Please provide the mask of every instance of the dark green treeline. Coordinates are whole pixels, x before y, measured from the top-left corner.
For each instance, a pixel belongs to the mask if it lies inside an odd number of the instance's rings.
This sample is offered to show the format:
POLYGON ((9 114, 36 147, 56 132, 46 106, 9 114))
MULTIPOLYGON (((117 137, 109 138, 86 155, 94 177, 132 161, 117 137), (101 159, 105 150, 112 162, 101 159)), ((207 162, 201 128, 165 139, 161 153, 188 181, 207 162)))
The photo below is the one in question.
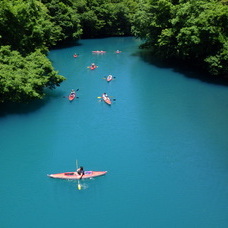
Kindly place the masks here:
POLYGON ((50 62, 46 57, 46 53, 50 48, 59 43, 84 38, 133 35, 142 38, 146 41, 144 45, 152 50, 153 54, 165 59, 174 58, 195 62, 215 77, 224 76, 228 74, 228 27, 228 0, 178 0, 56 0, 1 0, 0 6, 0 102, 23 102, 35 99, 41 99, 44 95, 43 88, 56 88, 65 78, 59 75, 53 68, 50 62))
POLYGON ((132 30, 134 35, 146 39, 145 47, 150 47, 155 55, 164 58, 174 58, 183 60, 203 69, 213 77, 228 76, 228 0, 148 0, 140 3, 139 10, 135 13, 134 17, 132 30))

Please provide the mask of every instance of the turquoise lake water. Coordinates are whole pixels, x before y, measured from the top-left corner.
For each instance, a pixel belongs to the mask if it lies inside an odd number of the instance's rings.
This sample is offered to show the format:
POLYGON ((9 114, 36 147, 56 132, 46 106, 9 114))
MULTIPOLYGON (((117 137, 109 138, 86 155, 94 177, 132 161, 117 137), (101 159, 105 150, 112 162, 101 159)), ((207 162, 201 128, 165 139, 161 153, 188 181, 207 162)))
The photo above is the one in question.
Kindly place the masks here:
POLYGON ((81 41, 73 46, 53 50, 48 54, 56 70, 68 79, 54 91, 49 91, 44 101, 5 108, 1 107, 0 118, 1 153, 0 228, 53 228, 69 228, 73 227, 94 228, 143 228, 228 228, 228 87, 209 83, 188 77, 189 72, 183 73, 171 67, 152 65, 144 51, 137 48, 141 41, 131 37, 119 38, 91 39, 81 41), (79 192, 76 181, 50 179, 46 174, 74 171, 76 167, 76 160, 87 170, 108 170, 107 175, 92 179, 80 181, 84 188, 79 192), (105 91, 115 100, 110 107, 97 99, 105 91), (71 89, 80 89, 77 93, 78 98, 71 103, 66 99, 71 89), (103 78, 111 73, 116 78, 108 84, 103 78), (92 54, 92 50, 104 50, 108 52, 102 55, 92 54), (99 67, 92 71, 86 67, 95 62, 99 67), (73 53, 79 53, 79 58, 73 58, 73 53), (120 54, 113 53, 117 49, 122 50, 120 54))

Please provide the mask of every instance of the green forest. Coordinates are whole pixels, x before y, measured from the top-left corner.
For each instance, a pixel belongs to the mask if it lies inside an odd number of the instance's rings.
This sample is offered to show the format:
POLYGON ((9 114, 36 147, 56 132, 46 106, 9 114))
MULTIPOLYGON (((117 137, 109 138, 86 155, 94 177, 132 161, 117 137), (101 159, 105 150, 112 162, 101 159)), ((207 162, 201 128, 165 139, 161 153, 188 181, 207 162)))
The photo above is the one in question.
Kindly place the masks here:
POLYGON ((184 61, 204 70, 209 77, 224 78, 228 77, 228 0, 104 0, 0 0, 0 102, 27 102, 37 99, 41 99, 45 96, 44 89, 48 88, 53 89, 60 85, 66 78, 58 74, 46 56, 49 49, 64 42, 76 41, 82 38, 94 38, 116 36, 134 36, 146 42, 140 47, 149 49, 154 56, 164 60, 173 59, 184 61))

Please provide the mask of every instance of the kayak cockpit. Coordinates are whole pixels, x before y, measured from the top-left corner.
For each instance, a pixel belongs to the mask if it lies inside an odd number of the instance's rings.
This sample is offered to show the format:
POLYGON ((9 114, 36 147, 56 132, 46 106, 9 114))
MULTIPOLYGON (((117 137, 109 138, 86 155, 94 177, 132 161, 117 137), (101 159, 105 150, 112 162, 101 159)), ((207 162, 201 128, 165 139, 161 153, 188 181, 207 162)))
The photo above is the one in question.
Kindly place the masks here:
MULTIPOLYGON (((67 172, 63 174, 67 176, 78 175, 77 172, 67 172)), ((90 175, 94 172, 92 171, 86 171, 85 170, 84 175, 90 175)))

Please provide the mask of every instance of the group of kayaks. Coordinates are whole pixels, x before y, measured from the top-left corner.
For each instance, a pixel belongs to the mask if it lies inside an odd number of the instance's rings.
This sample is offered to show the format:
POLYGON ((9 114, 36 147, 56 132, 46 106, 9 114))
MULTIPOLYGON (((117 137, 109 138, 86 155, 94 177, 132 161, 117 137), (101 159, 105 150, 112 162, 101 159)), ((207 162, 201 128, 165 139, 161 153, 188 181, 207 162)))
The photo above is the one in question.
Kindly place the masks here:
MULTIPOLYGON (((106 104, 111 105, 112 103, 112 102, 110 98, 107 94, 108 93, 103 93, 101 97, 98 98, 101 98, 106 104)), ((111 75, 109 75, 105 78, 107 82, 109 82, 113 80, 115 78, 111 75)), ((100 50, 102 51, 96 50, 98 51, 92 51, 92 53, 101 54, 103 54, 107 52, 102 50, 100 50)), ((93 63, 90 67, 91 71, 92 70, 98 67, 99 66, 97 66, 93 63)), ((118 54, 122 52, 123 51, 117 50, 114 52, 118 54)))
MULTIPOLYGON (((92 53, 101 54, 107 53, 105 52, 107 51, 99 50, 95 50, 97 51, 92 51, 92 53)), ((115 53, 117 53, 117 54, 122 52, 120 50, 116 50, 115 53)))
MULTIPOLYGON (((107 51, 99 50, 95 50, 97 51, 92 51, 92 53, 97 54, 105 54, 106 52, 107 51)), ((117 50, 114 52, 118 54, 122 52, 123 51, 117 50)), ((76 58, 80 55, 75 53, 73 56, 75 58, 76 58)))
POLYGON ((99 50, 101 51, 98 50, 96 51, 92 51, 92 53, 101 54, 107 53, 105 52, 107 51, 99 50))
MULTIPOLYGON (((77 172, 68 172, 53 174, 48 174, 49 177, 59 179, 78 180, 82 178, 82 179, 86 179, 100 176, 104 175, 108 172, 106 171, 85 171, 83 176, 80 176, 77 172)), ((98 98, 101 98, 106 104, 111 105, 112 103, 112 102, 110 98, 107 94, 108 93, 103 93, 101 97, 98 98)), ((72 89, 68 97, 69 101, 73 101, 77 96, 76 97, 76 92, 78 89, 76 91, 74 90, 72 89)), ((108 75, 106 78, 107 83, 108 82, 112 81, 114 77, 112 75, 108 75)), ((92 70, 97 69, 95 68, 99 67, 94 64, 90 64, 92 65, 87 68, 90 68, 92 70)), ((106 53, 106 51, 92 51, 93 53, 102 54, 106 53)), ((121 51, 117 50, 116 53, 121 53, 121 51)), ((78 57, 77 53, 76 55, 75 53, 74 57, 78 57)))

